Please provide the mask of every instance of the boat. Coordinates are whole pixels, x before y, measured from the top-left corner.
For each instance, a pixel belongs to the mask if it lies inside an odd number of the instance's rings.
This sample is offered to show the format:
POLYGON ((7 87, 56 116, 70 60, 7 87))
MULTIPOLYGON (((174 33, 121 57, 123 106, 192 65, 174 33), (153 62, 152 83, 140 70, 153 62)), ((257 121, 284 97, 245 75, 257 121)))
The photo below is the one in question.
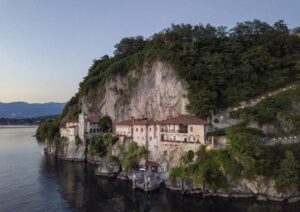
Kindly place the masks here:
POLYGON ((141 190, 147 192, 152 191, 159 188, 162 183, 164 182, 164 178, 161 174, 148 171, 141 170, 138 172, 133 174, 132 180, 133 184, 132 186, 134 190, 135 189, 141 190))

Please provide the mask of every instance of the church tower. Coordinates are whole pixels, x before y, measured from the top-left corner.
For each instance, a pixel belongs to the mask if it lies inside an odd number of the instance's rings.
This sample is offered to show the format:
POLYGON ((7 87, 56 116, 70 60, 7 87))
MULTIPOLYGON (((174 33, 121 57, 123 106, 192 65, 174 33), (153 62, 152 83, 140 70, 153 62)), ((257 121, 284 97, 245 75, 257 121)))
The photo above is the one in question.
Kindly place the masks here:
POLYGON ((83 112, 82 111, 79 115, 79 136, 82 141, 85 141, 85 135, 87 128, 87 115, 83 112))

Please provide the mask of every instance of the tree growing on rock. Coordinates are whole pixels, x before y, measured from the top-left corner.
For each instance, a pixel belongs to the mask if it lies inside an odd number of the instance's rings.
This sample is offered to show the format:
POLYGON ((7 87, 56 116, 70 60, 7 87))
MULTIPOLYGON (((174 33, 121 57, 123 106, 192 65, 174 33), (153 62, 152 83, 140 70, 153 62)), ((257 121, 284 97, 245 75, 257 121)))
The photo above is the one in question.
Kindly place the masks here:
POLYGON ((287 150, 285 154, 285 158, 281 161, 280 166, 280 168, 277 176, 275 180, 275 184, 278 191, 283 191, 283 192, 292 188, 294 188, 298 185, 299 181, 298 172, 297 174, 298 165, 297 161, 294 156, 292 152, 293 151, 287 150))
POLYGON ((105 132, 110 132, 112 129, 112 121, 110 117, 111 116, 104 116, 100 118, 98 122, 99 127, 105 132))

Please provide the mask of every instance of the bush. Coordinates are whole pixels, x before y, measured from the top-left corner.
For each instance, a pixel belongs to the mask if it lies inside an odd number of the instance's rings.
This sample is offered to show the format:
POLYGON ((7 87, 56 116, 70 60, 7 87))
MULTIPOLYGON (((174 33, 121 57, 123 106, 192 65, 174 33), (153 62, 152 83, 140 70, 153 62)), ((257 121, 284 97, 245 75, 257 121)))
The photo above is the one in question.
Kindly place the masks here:
POLYGON ((53 142, 52 141, 55 137, 59 137, 61 135, 59 135, 60 117, 55 117, 57 118, 49 119, 48 119, 41 123, 37 129, 36 134, 36 136, 39 140, 44 141, 47 139, 49 142, 53 142))
POLYGON ((89 141, 89 152, 92 156, 95 155, 100 156, 98 157, 103 157, 107 155, 108 151, 108 147, 114 145, 118 140, 118 138, 110 135, 106 135, 104 136, 96 136, 92 137, 89 141))
POLYGON ((111 116, 104 116, 100 118, 98 123, 101 129, 105 132, 110 132, 112 129, 112 121, 110 117, 111 116))
POLYGON ((77 146, 82 144, 82 142, 81 138, 77 135, 75 138, 75 145, 77 145, 77 146))
POLYGON ((122 156, 122 167, 124 171, 128 171, 136 167, 141 159, 146 158, 147 158, 148 152, 148 150, 144 147, 140 147, 134 142, 130 142, 132 143, 129 143, 126 151, 123 151, 122 156))

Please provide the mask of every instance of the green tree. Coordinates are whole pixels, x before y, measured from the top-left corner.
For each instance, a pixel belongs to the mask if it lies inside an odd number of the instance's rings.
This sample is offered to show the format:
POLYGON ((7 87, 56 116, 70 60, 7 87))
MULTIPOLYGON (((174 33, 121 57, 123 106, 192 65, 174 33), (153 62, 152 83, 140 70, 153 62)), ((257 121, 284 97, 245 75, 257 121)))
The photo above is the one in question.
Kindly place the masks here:
POLYGON ((228 140, 227 147, 229 154, 237 160, 241 165, 244 169, 244 173, 245 177, 249 178, 253 178, 257 174, 259 174, 260 167, 265 155, 264 147, 261 140, 259 136, 244 132, 238 132, 231 128, 226 130, 226 136, 228 140))
POLYGON ((181 161, 183 164, 187 164, 188 163, 193 162, 193 161, 195 154, 192 150, 189 150, 187 153, 182 156, 181 161))
POLYGON ((110 132, 112 129, 112 121, 110 117, 111 116, 104 116, 100 118, 98 122, 98 124, 103 131, 106 132, 110 132))
POLYGON ((144 47, 145 43, 143 36, 137 36, 135 37, 130 37, 124 38, 119 42, 121 43, 116 44, 115 47, 116 48, 114 52, 115 56, 127 56, 131 54, 135 53, 140 50, 144 47))
POLYGON ((105 157, 111 148, 111 146, 115 144, 118 140, 118 138, 110 135, 107 135, 103 136, 93 136, 89 141, 89 154, 94 155, 96 155, 100 157, 105 157))
POLYGON ((128 171, 136 167, 139 163, 141 159, 146 159, 148 154, 148 150, 144 147, 140 147, 134 142, 130 142, 132 143, 129 143, 126 150, 123 150, 122 157, 122 166, 123 170, 127 172, 128 171))
POLYGON ((299 178, 297 170, 299 169, 298 163, 293 154, 291 151, 287 150, 285 154, 285 158, 281 161, 279 171, 277 176, 275 180, 277 190, 280 191, 285 191, 292 188, 296 188, 299 184, 299 178))

